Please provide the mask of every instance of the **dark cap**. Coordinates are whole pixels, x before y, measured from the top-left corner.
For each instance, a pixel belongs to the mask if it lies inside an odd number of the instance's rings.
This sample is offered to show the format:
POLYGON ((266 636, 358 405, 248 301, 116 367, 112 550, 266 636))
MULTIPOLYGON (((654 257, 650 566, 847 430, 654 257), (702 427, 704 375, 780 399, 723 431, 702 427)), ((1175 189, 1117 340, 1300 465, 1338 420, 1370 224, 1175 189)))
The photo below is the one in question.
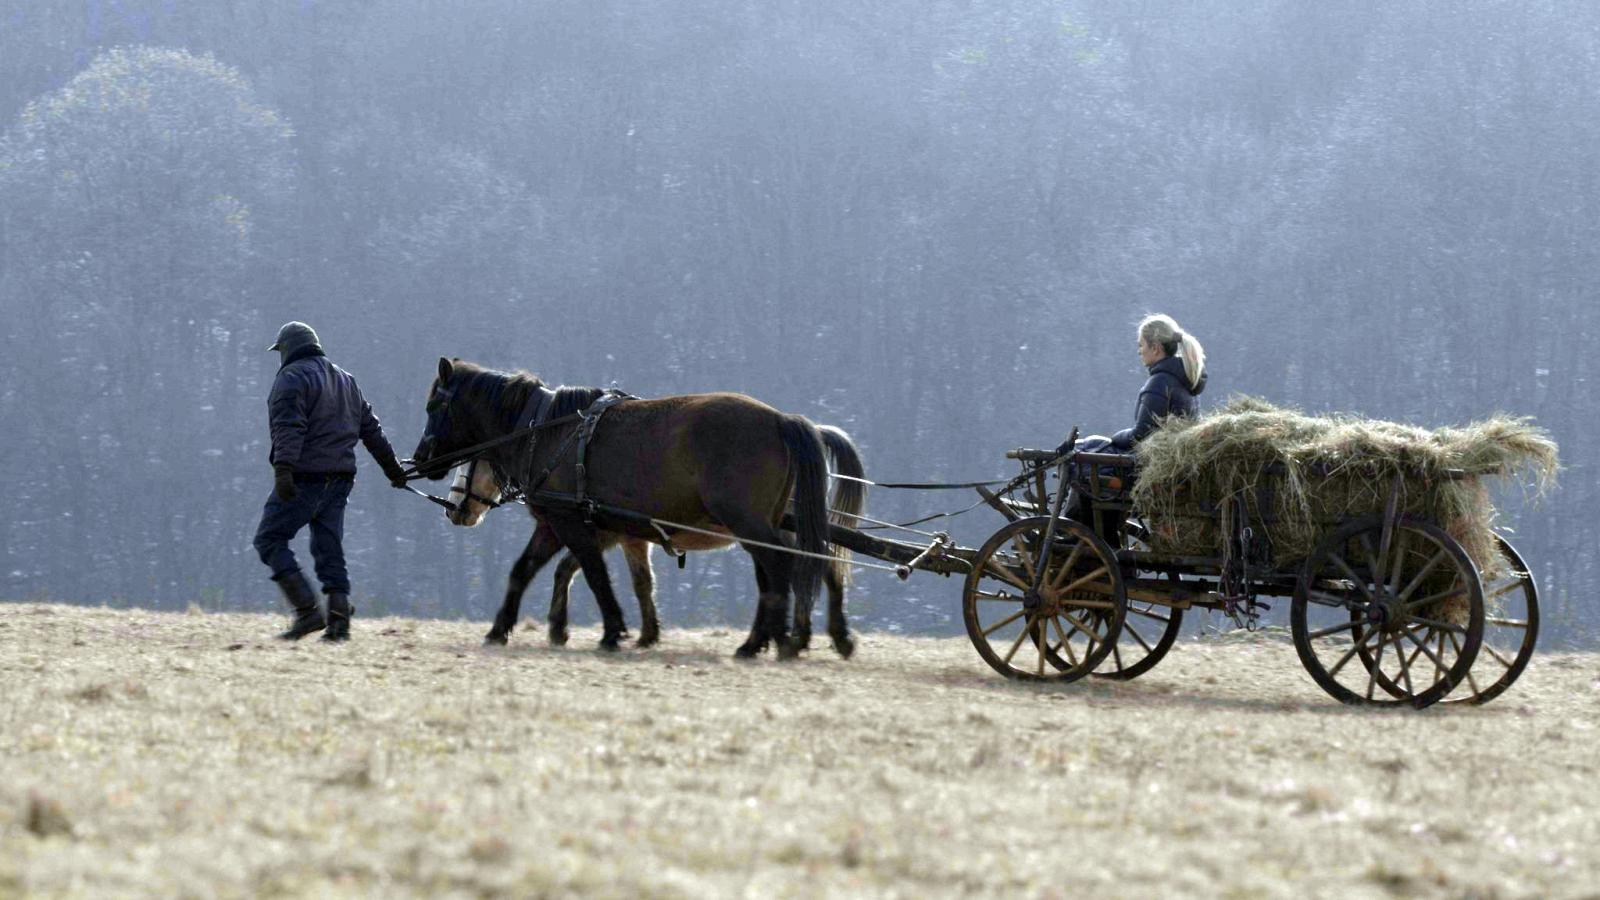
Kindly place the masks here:
POLYGON ((283 325, 279 330, 276 340, 267 350, 272 351, 280 351, 287 355, 308 346, 315 346, 320 347, 320 342, 316 333, 309 325, 298 321, 292 321, 283 325))

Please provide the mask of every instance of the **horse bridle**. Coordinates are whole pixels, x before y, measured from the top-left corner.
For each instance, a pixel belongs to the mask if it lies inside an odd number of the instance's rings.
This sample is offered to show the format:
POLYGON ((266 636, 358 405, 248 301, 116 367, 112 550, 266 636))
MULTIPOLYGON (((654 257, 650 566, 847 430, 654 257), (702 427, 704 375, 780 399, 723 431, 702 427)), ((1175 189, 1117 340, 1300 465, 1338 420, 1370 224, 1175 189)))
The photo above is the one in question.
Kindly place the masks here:
MULTIPOLYGON (((515 502, 514 494, 506 488, 504 480, 493 463, 489 463, 497 485, 501 492, 501 499, 497 501, 477 494, 471 490, 475 480, 476 467, 485 460, 481 457, 474 457, 467 462, 465 485, 461 490, 462 496, 460 503, 454 505, 454 511, 461 512, 468 501, 475 501, 486 507, 486 511, 499 508, 509 502, 515 502)), ((449 493, 455 493, 454 486, 449 493)))
POLYGON ((555 455, 560 459, 574 439, 579 439, 580 456, 577 466, 580 490, 585 476, 581 450, 591 436, 600 416, 608 406, 633 396, 614 390, 607 390, 588 407, 553 419, 546 418, 554 393, 538 386, 530 397, 518 419, 529 423, 509 433, 456 451, 439 459, 431 455, 432 448, 449 425, 449 408, 457 390, 439 385, 429 403, 430 410, 444 409, 446 418, 437 432, 428 436, 424 444, 431 457, 420 465, 414 460, 405 460, 411 467, 406 481, 425 476, 424 471, 444 471, 467 465, 466 481, 460 504, 405 485, 407 490, 433 502, 453 513, 459 513, 469 499, 477 501, 489 510, 512 503, 526 503, 526 495, 536 490, 554 467, 548 468, 528 488, 510 481, 494 462, 488 460, 501 493, 501 500, 495 501, 472 492, 477 463, 484 461, 487 451, 520 440, 527 440, 526 452, 530 460, 541 430, 577 420, 581 427, 569 433, 555 455))
MULTIPOLYGON (((465 485, 461 490, 462 497, 459 504, 443 504, 453 512, 463 512, 467 501, 476 501, 485 507, 485 512, 512 503, 522 502, 521 489, 510 484, 497 465, 487 460, 481 451, 465 459, 466 470, 465 485), (490 467, 500 494, 500 500, 496 501, 473 492, 476 470, 479 463, 487 463, 490 467)), ((548 405, 549 397, 535 387, 535 394, 529 398, 523 412, 528 421, 528 451, 530 455, 537 438, 537 429, 548 405)), ((454 398, 455 388, 441 390, 438 401, 448 414, 448 406, 454 398)))
POLYGON ((446 388, 442 383, 435 390, 429 400, 427 408, 430 415, 436 410, 443 412, 439 430, 431 434, 426 434, 423 444, 419 449, 425 449, 430 458, 427 462, 419 465, 413 460, 411 461, 415 473, 420 474, 426 468, 433 468, 437 462, 432 458, 432 451, 444 433, 449 423, 449 408, 454 398, 455 388, 446 388))

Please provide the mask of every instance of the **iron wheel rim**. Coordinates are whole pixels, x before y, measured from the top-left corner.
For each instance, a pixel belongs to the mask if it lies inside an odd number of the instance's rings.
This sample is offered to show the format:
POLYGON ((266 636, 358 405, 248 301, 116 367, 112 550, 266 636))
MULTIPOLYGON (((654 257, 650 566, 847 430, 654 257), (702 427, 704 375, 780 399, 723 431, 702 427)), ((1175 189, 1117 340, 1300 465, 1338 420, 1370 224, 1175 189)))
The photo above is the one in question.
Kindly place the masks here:
POLYGON ((1110 655, 1125 618, 1126 602, 1122 577, 1113 551, 1087 527, 1069 519, 1058 519, 1056 536, 1049 554, 1039 552, 1049 516, 1023 518, 1003 526, 978 550, 963 589, 963 616, 968 635, 984 661, 1007 678, 1028 681, 1070 682, 1084 677, 1110 655), (1039 597, 1030 598, 1031 580, 1042 558, 1044 573, 1039 597))
POLYGON ((1305 564, 1291 607, 1291 625, 1296 649, 1308 673, 1328 694, 1347 704, 1423 708, 1443 698, 1464 679, 1474 663, 1483 636, 1484 608, 1482 584, 1472 560, 1450 535, 1430 521, 1404 515, 1397 519, 1388 547, 1382 544, 1382 517, 1366 517, 1343 526, 1322 542, 1305 564))

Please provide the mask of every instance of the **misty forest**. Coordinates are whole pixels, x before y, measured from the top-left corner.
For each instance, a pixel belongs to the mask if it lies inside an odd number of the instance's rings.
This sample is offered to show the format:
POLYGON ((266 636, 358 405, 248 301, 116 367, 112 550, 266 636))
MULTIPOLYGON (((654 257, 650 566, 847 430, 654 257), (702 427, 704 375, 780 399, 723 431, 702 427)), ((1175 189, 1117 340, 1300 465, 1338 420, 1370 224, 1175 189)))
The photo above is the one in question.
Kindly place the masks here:
MULTIPOLYGON (((1133 327, 1144 313, 1168 312, 1207 346, 1210 408, 1239 393, 1316 413, 1342 411, 1434 427, 1505 413, 1535 418, 1563 447, 1560 486, 1540 499, 1513 481, 1499 490, 1503 521, 1542 582, 1545 647, 1592 646, 1600 634, 1594 342, 1600 338, 1600 5, 1579 0, 1066 2, 1047 0, 727 0, 720 2, 325 0, 8 0, 0 5, 0 467, 9 482, 0 533, 0 598, 175 609, 278 611, 280 601, 249 541, 272 482, 265 398, 280 359, 265 349, 287 319, 311 322, 333 360, 356 375, 402 457, 417 444, 428 386, 440 355, 536 372, 552 384, 614 385, 641 397, 731 389, 850 432, 876 480, 967 480, 1011 475, 1010 447, 1054 447, 1073 426, 1104 434, 1129 425, 1142 382, 1133 327)), ((496 511, 478 529, 453 528, 434 505, 390 487, 365 454, 345 527, 356 603, 363 613, 488 620, 532 526, 521 508, 496 511)), ((692 554, 683 572, 656 556, 666 626, 748 623, 756 598, 747 555, 692 554)), ((923 573, 904 583, 877 571, 859 574, 849 604, 864 629, 959 633, 960 583, 923 573)), ((972 492, 878 492, 868 513, 896 520, 968 506, 972 492)), ((971 546, 1001 522, 982 507, 939 526, 971 546)), ((533 584, 524 616, 543 617, 549 574, 533 584)), ((594 621, 591 595, 575 587, 574 618, 594 621)), ((624 572, 612 566, 625 611, 637 623, 624 572)))

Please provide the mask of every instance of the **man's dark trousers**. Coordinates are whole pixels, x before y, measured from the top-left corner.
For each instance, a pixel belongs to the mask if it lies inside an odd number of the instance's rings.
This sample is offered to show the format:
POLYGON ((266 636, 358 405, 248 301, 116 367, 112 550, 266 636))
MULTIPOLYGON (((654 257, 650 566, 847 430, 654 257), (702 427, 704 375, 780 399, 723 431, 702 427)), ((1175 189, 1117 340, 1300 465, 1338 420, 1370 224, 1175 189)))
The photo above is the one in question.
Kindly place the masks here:
POLYGON ((349 593, 350 585, 342 545, 344 513, 354 478, 347 474, 326 475, 295 475, 297 494, 292 501, 283 501, 274 491, 266 502, 254 541, 254 546, 263 562, 271 569, 273 578, 277 579, 300 568, 288 542, 303 528, 310 525, 311 549, 317 575, 324 593, 349 593))

